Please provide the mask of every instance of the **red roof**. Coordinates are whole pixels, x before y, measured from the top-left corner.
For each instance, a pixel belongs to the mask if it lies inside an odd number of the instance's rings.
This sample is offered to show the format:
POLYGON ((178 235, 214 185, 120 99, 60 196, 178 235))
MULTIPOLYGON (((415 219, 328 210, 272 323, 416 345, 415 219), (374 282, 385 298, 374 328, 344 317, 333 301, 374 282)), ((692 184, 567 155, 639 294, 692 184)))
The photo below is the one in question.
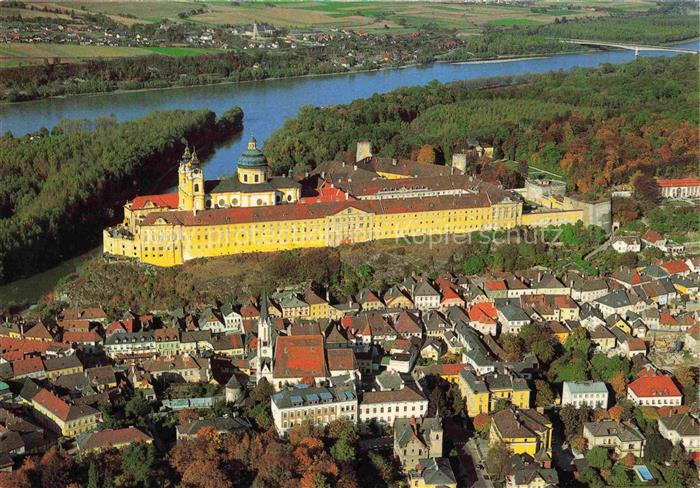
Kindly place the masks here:
POLYGON ((59 398, 49 391, 43 388, 41 388, 33 398, 32 401, 42 406, 54 414, 61 419, 65 420, 68 418, 70 410, 70 405, 59 398))
POLYGON ((350 195, 339 188, 335 187, 332 185, 324 182, 321 187, 317 191, 317 195, 305 197, 298 199, 300 204, 339 202, 349 200, 356 200, 356 198, 350 195))
POLYGON ((434 365, 430 372, 434 372, 442 376, 451 376, 458 375, 466 366, 466 364, 456 363, 458 364, 440 364, 434 365))
POLYGON ((665 239, 662 235, 657 232, 653 230, 648 230, 641 236, 642 240, 653 243, 654 243, 666 240, 665 239))
POLYGON ((131 426, 127 428, 117 429, 108 429, 98 432, 93 433, 85 442, 82 447, 84 450, 97 449, 106 449, 110 448, 138 442, 151 442, 152 438, 135 427, 131 426))
POLYGON ((657 182, 660 187, 681 187, 700 186, 700 180, 691 178, 687 178, 683 179, 657 179, 657 182))
POLYGON ((297 378, 306 376, 319 377, 328 377, 327 372, 323 336, 319 335, 281 336, 277 339, 275 350, 274 373, 275 378, 297 378))
POLYGON ((659 323, 662 325, 678 325, 678 323, 676 319, 668 312, 664 312, 660 313, 659 323))
POLYGON ((153 208, 160 208, 177 209, 179 204, 178 197, 178 193, 168 193, 170 194, 148 195, 135 197, 131 206, 132 210, 137 210, 145 208, 147 204, 151 204, 153 208))
POLYGON ((63 337, 63 343, 72 343, 99 342, 101 339, 101 337, 94 328, 93 330, 87 332, 77 331, 68 331, 64 332, 63 337))
POLYGON ((499 201, 491 201, 485 192, 477 194, 399 199, 349 201, 307 204, 290 204, 255 207, 243 207, 205 210, 200 212, 182 211, 154 212, 147 214, 142 225, 152 225, 161 219, 168 224, 180 224, 186 226, 200 226, 222 224, 313 219, 319 219, 337 214, 351 207, 363 212, 381 215, 414 212, 428 212, 449 209, 472 208, 486 208, 499 201))
POLYGON ((491 281, 486 281, 484 284, 484 289, 487 290, 493 291, 498 290, 506 290, 507 288, 505 282, 501 280, 489 280, 491 281))
POLYGON ((33 339, 25 339, 0 336, 0 350, 5 351, 21 351, 26 354, 33 353, 45 353, 51 346, 56 346, 62 349, 67 349, 68 347, 63 344, 51 341, 44 341, 33 339))
POLYGON ((495 307, 492 302, 481 302, 471 307, 469 311, 469 318, 473 321, 488 324, 495 324, 497 317, 497 312, 495 307))
POLYGON ((401 334, 407 334, 422 333, 423 328, 418 319, 412 314, 404 310, 399 316, 396 321, 394 325, 394 329, 401 334))
POLYGON ((357 364, 354 351, 352 349, 344 348, 332 349, 327 350, 328 368, 332 371, 344 371, 357 369, 357 364))
POLYGON ((23 335, 28 338, 45 339, 54 340, 50 333, 44 325, 40 321, 23 335))
POLYGON ((684 261, 680 259, 675 259, 677 260, 668 261, 659 265, 671 274, 678 274, 688 272, 691 270, 684 261))
POLYGON ((641 398, 656 397, 677 397, 683 395, 670 376, 662 375, 657 375, 655 376, 651 376, 641 377, 628 385, 628 389, 634 392, 636 396, 641 398))
POLYGON ((13 376, 17 377, 18 376, 29 374, 41 371, 44 371, 44 365, 40 357, 29 357, 31 358, 21 359, 12 362, 13 376))

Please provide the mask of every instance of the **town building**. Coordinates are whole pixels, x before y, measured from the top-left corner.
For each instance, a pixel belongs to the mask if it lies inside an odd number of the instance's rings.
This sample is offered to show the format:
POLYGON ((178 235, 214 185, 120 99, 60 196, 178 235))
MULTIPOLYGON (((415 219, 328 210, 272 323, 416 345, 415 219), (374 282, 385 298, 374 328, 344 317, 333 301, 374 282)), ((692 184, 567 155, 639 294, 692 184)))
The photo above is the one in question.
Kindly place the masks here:
POLYGON ((271 398, 271 407, 274 424, 277 431, 280 435, 284 435, 292 428, 306 422, 323 426, 335 420, 344 419, 356 424, 358 417, 358 400, 353 382, 348 384, 326 387, 308 387, 302 384, 275 393, 271 398))
POLYGON ((33 396, 31 401, 32 407, 42 416, 42 420, 48 420, 48 424, 63 436, 70 437, 95 429, 100 416, 100 412, 87 405, 72 404, 65 401, 46 389, 42 388, 33 396))
POLYGON ((443 432, 442 419, 438 417, 434 418, 412 418, 396 418, 393 428, 394 443, 393 445, 394 453, 404 467, 414 467, 423 459, 435 457, 442 457, 443 451, 443 432))
POLYGON ((423 417, 427 413, 428 405, 428 400, 416 386, 412 385, 404 385, 401 389, 385 391, 376 391, 364 392, 359 407, 360 421, 367 423, 373 421, 390 426, 394 425, 397 418, 423 417))
POLYGON ((551 421, 540 410, 528 409, 506 408, 491 415, 491 421, 489 435, 489 444, 493 445, 501 442, 515 454, 527 454, 537 459, 551 459, 552 451, 551 443, 553 430, 551 421))
POLYGON ((468 369, 464 369, 460 372, 458 382, 461 394, 466 400, 467 413, 471 418, 483 413, 491 413, 499 401, 507 402, 521 409, 527 409, 530 405, 530 389, 525 379, 517 377, 508 372, 492 372, 478 376, 468 369))
POLYGON ((662 198, 700 198, 700 179, 694 178, 670 179, 665 179, 659 178, 657 180, 661 193, 662 198))
POLYGON ((408 483, 411 488, 457 488, 457 481, 448 458, 430 458, 421 460, 415 467, 407 471, 408 483))
POLYGON ((639 406, 651 406, 655 407, 668 406, 677 406, 682 404, 683 394, 670 376, 658 373, 652 370, 641 370, 639 378, 629 384, 627 398, 639 406))
POLYGON ((637 457, 642 457, 644 453, 644 447, 646 440, 640 431, 630 422, 621 422, 614 420, 602 420, 597 422, 585 422, 583 429, 583 436, 587 443, 587 448, 591 449, 595 447, 603 447, 607 449, 613 449, 619 459, 630 453, 637 457))
POLYGON ((342 244, 417 236, 467 233, 482 230, 514 228, 519 225, 542 226, 591 220, 583 207, 541 209, 525 215, 519 195, 461 174, 451 174, 447 168, 408 161, 385 160, 371 156, 350 166, 334 160, 319 164, 312 175, 300 182, 292 178, 271 176, 266 158, 251 138, 247 150, 240 156, 235 177, 207 182, 196 154, 185 151, 178 169, 178 193, 137 197, 124 206, 124 223, 103 231, 103 248, 106 255, 127 257, 158 266, 173 266, 192 259, 252 252, 276 251, 305 247, 334 247, 342 244), (301 197, 303 187, 314 196, 301 197))
POLYGON ((684 449, 695 457, 700 453, 700 422, 695 414, 683 413, 659 418, 658 421, 658 428, 660 434, 674 445, 682 445, 684 449))
POLYGON ((592 409, 603 408, 607 409, 609 398, 609 393, 605 383, 598 381, 564 381, 563 385, 561 406, 572 405, 577 408, 588 407, 592 409))
POLYGON ((150 445, 153 441, 152 437, 133 426, 119 429, 107 429, 97 432, 87 433, 78 437, 77 444, 80 451, 102 451, 112 449, 122 449, 127 447, 132 444, 142 442, 150 445))

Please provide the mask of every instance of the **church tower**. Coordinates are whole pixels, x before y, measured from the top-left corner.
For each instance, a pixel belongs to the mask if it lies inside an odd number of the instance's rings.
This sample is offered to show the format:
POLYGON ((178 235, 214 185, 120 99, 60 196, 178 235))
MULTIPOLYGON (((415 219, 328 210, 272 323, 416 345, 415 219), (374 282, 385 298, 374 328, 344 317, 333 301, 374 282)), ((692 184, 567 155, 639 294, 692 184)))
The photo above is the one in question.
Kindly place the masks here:
POLYGON ((190 152, 189 147, 187 146, 180 161, 178 172, 178 208, 181 210, 203 210, 205 205, 204 200, 204 177, 196 151, 190 152))
POLYGON ((259 184, 267 182, 269 175, 268 163, 266 158, 262 152, 258 149, 256 139, 252 136, 246 149, 242 154, 239 159, 237 167, 238 177, 240 182, 246 184, 259 184))
POLYGON ((257 350, 257 355, 256 382, 264 377, 270 381, 272 377, 273 359, 273 338, 272 323, 269 314, 269 304, 266 291, 263 291, 260 304, 260 316, 258 321, 257 334, 258 341, 257 350))

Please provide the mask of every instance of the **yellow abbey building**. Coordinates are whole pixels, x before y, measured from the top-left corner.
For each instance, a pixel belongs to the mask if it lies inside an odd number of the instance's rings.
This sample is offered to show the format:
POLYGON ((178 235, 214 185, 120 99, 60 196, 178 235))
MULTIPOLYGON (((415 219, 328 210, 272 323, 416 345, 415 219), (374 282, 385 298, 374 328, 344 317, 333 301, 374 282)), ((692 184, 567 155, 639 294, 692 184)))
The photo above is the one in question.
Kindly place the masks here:
MULTIPOLYGON (((271 176, 266 158, 258 148, 253 138, 238 162, 236 176, 220 180, 206 181, 197 156, 186 150, 179 164, 178 193, 137 197, 125 205, 123 223, 104 230, 104 251, 107 255, 128 257, 159 266, 174 266, 193 259, 244 253, 277 251, 298 248, 324 247, 382 239, 470 233, 483 230, 510 229, 523 224, 523 204, 518 195, 465 175, 451 167, 379 158, 364 152, 353 165, 333 160, 321 163, 314 172, 300 181, 291 178, 271 176)), ((576 222, 581 216, 580 212, 564 212, 553 210, 528 219, 528 225, 544 225, 576 222)))

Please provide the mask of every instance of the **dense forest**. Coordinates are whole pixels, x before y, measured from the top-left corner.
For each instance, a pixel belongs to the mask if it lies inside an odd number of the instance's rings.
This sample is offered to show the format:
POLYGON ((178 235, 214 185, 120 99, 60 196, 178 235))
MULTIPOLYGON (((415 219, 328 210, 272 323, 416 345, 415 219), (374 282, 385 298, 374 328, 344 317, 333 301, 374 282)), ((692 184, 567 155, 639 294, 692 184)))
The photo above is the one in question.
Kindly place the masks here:
POLYGON ((124 201, 146 190, 152 190, 165 183, 159 179, 180 157, 187 140, 205 154, 214 144, 242 130, 243 111, 235 106, 217 119, 214 113, 206 110, 194 111, 179 110, 156 112, 137 120, 119 123, 112 116, 94 121, 64 121, 52 129, 17 138, 8 133, 0 138, 0 283, 37 271, 98 243, 102 226, 116 218, 124 201))
POLYGON ((474 138, 495 146, 495 158, 513 159, 566 175, 572 189, 591 195, 615 184, 628 183, 637 172, 662 176, 681 176, 696 172, 698 161, 698 59, 694 54, 668 58, 641 58, 625 65, 603 65, 598 69, 576 69, 565 72, 447 84, 433 82, 426 86, 406 88, 343 105, 323 108, 305 106, 266 142, 265 151, 276 171, 286 171, 292 165, 298 174, 312 168, 317 161, 346 158, 358 140, 370 140, 379 154, 388 157, 412 157, 425 146, 434 151, 438 163, 450 160, 452 153, 462 149, 474 138))
POLYGON ((334 73, 381 68, 410 64, 425 64, 437 61, 460 61, 508 56, 539 55, 586 50, 584 46, 561 43, 558 38, 574 38, 659 44, 698 37, 697 15, 688 15, 683 7, 664 11, 657 9, 644 14, 618 14, 607 17, 584 18, 537 26, 487 27, 482 35, 461 37, 454 32, 434 26, 421 33, 360 35, 312 48, 283 49, 278 51, 261 49, 233 50, 223 53, 186 57, 148 56, 132 58, 96 59, 80 63, 52 62, 46 59, 44 65, 0 68, 0 100, 19 101, 62 95, 233 82, 334 73), (391 52, 391 59, 379 61, 387 52, 391 52))

